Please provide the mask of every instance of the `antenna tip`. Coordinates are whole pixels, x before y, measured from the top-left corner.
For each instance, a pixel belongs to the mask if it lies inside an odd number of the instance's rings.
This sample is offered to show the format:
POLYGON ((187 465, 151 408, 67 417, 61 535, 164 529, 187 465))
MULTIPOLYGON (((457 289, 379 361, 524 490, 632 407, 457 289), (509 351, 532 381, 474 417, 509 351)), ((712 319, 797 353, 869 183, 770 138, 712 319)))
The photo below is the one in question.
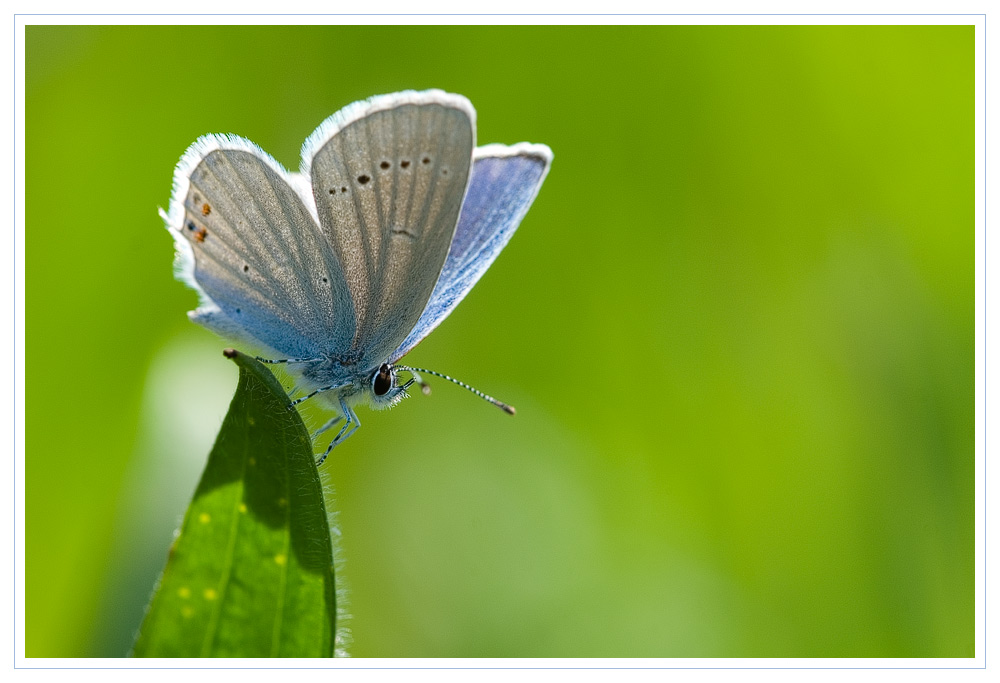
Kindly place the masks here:
POLYGON ((431 389, 429 385, 427 384, 421 384, 421 390, 424 395, 429 396, 431 393, 431 389))
POLYGON ((499 407, 505 412, 511 415, 516 415, 516 411, 514 407, 506 404, 500 404, 499 407))

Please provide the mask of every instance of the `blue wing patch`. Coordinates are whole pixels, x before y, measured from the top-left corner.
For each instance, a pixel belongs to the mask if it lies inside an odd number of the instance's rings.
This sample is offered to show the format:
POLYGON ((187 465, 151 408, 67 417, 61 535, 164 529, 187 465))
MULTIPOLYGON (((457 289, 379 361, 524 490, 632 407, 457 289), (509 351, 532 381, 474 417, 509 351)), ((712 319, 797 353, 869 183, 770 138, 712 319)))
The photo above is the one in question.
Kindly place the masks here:
POLYGON ((551 164, 552 152, 546 145, 520 143, 512 146, 488 145, 476 149, 470 182, 450 250, 429 301, 411 333, 389 358, 393 364, 414 347, 446 318, 487 270, 511 238, 537 194, 551 164))

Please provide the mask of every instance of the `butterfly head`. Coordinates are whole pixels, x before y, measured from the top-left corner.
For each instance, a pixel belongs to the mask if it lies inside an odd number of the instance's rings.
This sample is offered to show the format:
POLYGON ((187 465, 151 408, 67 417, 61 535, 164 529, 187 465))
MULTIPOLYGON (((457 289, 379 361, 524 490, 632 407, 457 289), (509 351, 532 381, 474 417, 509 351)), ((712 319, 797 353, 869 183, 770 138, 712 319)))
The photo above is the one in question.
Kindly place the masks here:
POLYGON ((372 408, 383 409, 394 406, 408 396, 407 389, 417 380, 413 377, 400 385, 397 375, 398 368, 384 362, 369 378, 369 397, 372 408))

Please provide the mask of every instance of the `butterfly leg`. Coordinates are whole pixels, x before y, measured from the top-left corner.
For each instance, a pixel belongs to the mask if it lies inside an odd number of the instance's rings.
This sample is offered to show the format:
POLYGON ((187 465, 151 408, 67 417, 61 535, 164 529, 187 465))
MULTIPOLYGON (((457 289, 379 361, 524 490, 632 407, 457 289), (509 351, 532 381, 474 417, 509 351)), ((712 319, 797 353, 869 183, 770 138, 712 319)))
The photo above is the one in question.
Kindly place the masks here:
POLYGON ((338 415, 326 422, 325 424, 312 434, 313 441, 317 438, 322 434, 337 424, 340 420, 344 419, 344 415, 338 415))
MULTIPOLYGON (((334 447, 348 438, 360 427, 360 420, 354 411, 341 399, 340 404, 346 418, 346 421, 336 436, 331 442, 324 453, 317 460, 317 467, 321 465, 325 460, 334 447)), ((324 429, 339 420, 339 416, 323 427, 324 429)))
POLYGON ((322 358, 310 358, 288 359, 267 359, 260 356, 255 356, 256 360, 265 364, 282 364, 301 363, 322 361, 322 358))
POLYGON ((331 385, 329 386, 320 388, 313 391, 307 395, 294 400, 289 403, 288 408, 290 410, 295 406, 316 395, 323 392, 340 388, 344 385, 331 385))

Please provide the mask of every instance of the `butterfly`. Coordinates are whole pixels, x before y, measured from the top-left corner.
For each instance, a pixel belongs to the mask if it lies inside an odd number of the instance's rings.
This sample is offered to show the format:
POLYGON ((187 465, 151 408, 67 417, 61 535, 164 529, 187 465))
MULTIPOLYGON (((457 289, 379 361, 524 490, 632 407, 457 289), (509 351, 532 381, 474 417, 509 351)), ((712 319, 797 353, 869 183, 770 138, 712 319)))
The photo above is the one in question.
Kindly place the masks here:
POLYGON ((465 97, 436 90, 398 92, 355 102, 329 117, 304 142, 299 173, 291 173, 249 140, 231 135, 205 135, 190 146, 176 166, 169 212, 160 212, 176 243, 176 276, 199 293, 200 303, 188 317, 219 335, 249 344, 272 356, 259 361, 285 364, 306 395, 291 402, 291 406, 316 396, 336 413, 314 437, 344 421, 317 464, 361 426, 354 406, 363 403, 380 410, 400 402, 414 383, 430 393, 420 373, 438 376, 466 388, 512 415, 514 408, 444 374, 400 364, 400 360, 450 314, 506 246, 538 192, 554 157, 546 145, 525 143, 476 147, 475 110, 465 97))

